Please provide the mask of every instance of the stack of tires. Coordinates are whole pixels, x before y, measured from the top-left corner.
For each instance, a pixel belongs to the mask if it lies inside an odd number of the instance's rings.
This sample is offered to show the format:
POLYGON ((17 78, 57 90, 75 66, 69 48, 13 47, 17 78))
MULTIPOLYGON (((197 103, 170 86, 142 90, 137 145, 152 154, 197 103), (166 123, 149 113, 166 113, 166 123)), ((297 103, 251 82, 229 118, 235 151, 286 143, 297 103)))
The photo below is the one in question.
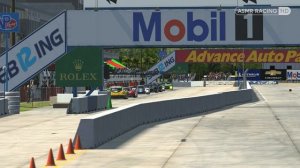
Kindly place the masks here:
POLYGON ((16 91, 18 92, 7 92, 5 93, 6 97, 8 100, 8 108, 9 114, 19 114, 20 112, 20 92, 16 91))

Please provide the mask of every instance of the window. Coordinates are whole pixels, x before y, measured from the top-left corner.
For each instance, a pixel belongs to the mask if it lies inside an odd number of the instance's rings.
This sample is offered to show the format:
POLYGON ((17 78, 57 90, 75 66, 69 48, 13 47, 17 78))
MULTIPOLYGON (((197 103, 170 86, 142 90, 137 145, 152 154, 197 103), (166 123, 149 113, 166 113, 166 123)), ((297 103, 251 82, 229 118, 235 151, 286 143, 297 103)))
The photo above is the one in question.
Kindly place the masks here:
POLYGON ((275 66, 274 65, 270 65, 270 70, 275 70, 275 66))
POLYGON ((287 67, 288 70, 291 70, 292 68, 291 64, 290 66, 289 64, 287 67))

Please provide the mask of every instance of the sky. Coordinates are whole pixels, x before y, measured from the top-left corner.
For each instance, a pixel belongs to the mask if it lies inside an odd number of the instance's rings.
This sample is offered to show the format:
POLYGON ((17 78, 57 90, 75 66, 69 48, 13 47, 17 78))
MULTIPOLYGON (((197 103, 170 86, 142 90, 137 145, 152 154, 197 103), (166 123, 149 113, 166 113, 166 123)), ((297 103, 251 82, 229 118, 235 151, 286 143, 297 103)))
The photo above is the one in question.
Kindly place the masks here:
MULTIPOLYGON (((191 7, 212 6, 242 6, 246 4, 241 0, 117 0, 117 4, 112 3, 110 4, 105 0, 84 0, 84 7, 96 7, 94 6, 103 7, 191 7)), ((259 5, 270 5, 270 4, 274 6, 300 6, 300 0, 257 0, 259 5)), ((249 1, 248 5, 255 5, 254 3, 250 2, 249 1)))

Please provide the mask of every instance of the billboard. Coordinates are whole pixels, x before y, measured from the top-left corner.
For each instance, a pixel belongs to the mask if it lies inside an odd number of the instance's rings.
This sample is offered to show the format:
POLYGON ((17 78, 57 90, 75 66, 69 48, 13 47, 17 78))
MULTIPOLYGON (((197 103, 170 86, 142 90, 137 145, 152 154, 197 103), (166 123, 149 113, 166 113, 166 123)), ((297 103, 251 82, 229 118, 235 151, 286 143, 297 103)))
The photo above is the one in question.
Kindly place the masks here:
MULTIPOLYGON (((258 69, 249 69, 246 73, 246 79, 248 80, 255 81, 259 81, 260 79, 260 70, 258 69)), ((237 73, 237 75, 239 79, 243 79, 243 70, 238 70, 237 73)))
POLYGON ((123 9, 107 10, 100 10, 96 11, 92 10, 78 11, 75 10, 67 11, 67 31, 68 45, 73 46, 101 46, 105 47, 118 46, 195 46, 215 46, 222 47, 230 45, 235 46, 239 46, 252 45, 256 46, 261 45, 268 45, 272 46, 279 45, 284 45, 295 46, 300 44, 300 35, 298 31, 300 27, 298 20, 300 16, 300 8, 289 8, 289 13, 280 14, 281 8, 272 7, 270 10, 238 10, 233 7, 219 10, 214 7, 210 8, 172 8, 155 10, 151 9, 141 9, 127 10, 123 9))
POLYGON ((148 70, 149 75, 150 74, 147 78, 147 83, 151 83, 157 79, 162 73, 166 72, 171 69, 171 68, 175 66, 175 52, 173 52, 158 63, 148 70))
POLYGON ((68 86, 69 87, 73 87, 90 86, 97 87, 101 85, 102 63, 101 49, 98 47, 79 47, 74 49, 69 53, 59 60, 56 64, 56 76, 55 74, 56 81, 56 85, 64 87, 68 86))
POLYGON ((20 26, 19 17, 19 13, 0 13, 0 32, 19 32, 20 27, 19 24, 20 26))
POLYGON ((287 70, 286 76, 287 80, 300 80, 300 70, 287 70))
POLYGON ((241 62, 250 63, 300 63, 300 50, 286 49, 229 49, 198 49, 196 50, 176 50, 176 63, 225 63, 223 62, 232 63, 243 63, 241 62))
MULTIPOLYGON (((36 31, 21 42, 16 45, 8 51, 8 63, 7 67, 8 77, 8 92, 15 89, 37 74, 37 73, 51 64, 55 61, 66 52, 65 15, 65 13, 62 13, 36 31)), ((3 68, 6 62, 4 53, 0 58, 0 91, 3 91, 3 85, 5 82, 5 71, 3 68)))
POLYGON ((261 80, 286 80, 286 75, 287 71, 285 69, 281 69, 271 70, 262 69, 260 72, 260 76, 261 80))

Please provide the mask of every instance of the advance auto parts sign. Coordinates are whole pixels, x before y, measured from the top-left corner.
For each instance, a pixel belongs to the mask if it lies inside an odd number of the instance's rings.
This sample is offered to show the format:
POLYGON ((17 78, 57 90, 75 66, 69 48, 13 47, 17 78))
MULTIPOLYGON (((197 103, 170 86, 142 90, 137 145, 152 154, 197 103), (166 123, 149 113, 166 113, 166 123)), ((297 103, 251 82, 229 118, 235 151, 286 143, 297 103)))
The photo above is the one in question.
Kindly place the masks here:
POLYGON ((176 50, 176 63, 220 63, 224 62, 233 63, 243 63, 241 62, 250 63, 300 63, 300 50, 287 50, 281 49, 283 50, 273 49, 275 50, 269 49, 261 49, 257 50, 253 49, 244 49, 246 50, 238 49, 202 49, 198 50, 176 50))
POLYGON ((56 84, 59 86, 77 87, 82 86, 91 86, 96 87, 101 85, 101 64, 102 60, 101 53, 101 49, 97 47, 79 47, 81 48, 76 48, 68 54, 59 60, 56 65, 56 84))

